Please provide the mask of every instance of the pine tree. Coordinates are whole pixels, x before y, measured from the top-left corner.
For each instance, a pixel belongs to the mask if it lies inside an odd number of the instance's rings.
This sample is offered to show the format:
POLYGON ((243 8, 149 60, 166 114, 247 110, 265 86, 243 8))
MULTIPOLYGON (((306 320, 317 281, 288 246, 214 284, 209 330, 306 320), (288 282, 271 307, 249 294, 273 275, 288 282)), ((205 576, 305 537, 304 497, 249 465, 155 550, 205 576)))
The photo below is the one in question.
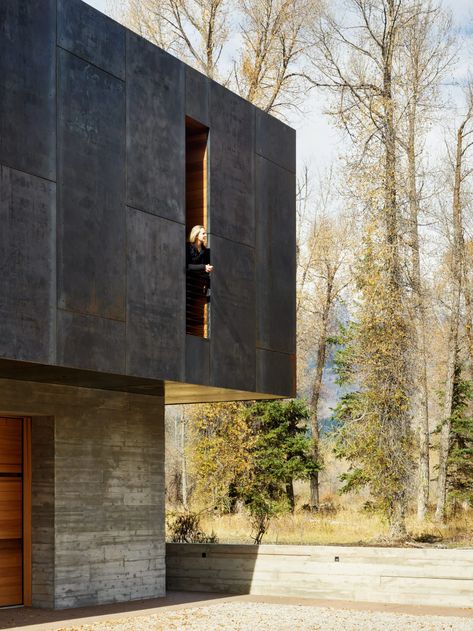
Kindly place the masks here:
POLYGON ((309 411, 305 403, 297 400, 292 400, 285 402, 279 401, 256 403, 248 410, 246 418, 255 439, 254 445, 251 451, 251 472, 241 486, 240 495, 248 509, 255 533, 254 538, 256 544, 260 542, 269 525, 270 518, 289 509, 294 510, 293 479, 308 479, 319 467, 312 457, 311 440, 308 435, 308 427, 309 411))
POLYGON ((462 365, 458 362, 455 368, 454 379, 452 413, 450 420, 451 424, 450 437, 450 447, 447 462, 447 499, 454 512, 460 503, 466 502, 473 507, 473 416, 471 406, 473 398, 473 387, 471 382, 462 378, 462 365))
POLYGON ((236 500, 241 500, 247 509, 254 532, 255 543, 260 543, 273 517, 294 508, 293 480, 309 478, 320 465, 313 461, 311 439, 308 434, 309 409, 302 401, 293 400, 285 402, 275 401, 254 403, 253 405, 233 403, 227 404, 196 406, 192 420, 195 430, 194 444, 192 460, 197 486, 202 497, 225 509, 236 500))

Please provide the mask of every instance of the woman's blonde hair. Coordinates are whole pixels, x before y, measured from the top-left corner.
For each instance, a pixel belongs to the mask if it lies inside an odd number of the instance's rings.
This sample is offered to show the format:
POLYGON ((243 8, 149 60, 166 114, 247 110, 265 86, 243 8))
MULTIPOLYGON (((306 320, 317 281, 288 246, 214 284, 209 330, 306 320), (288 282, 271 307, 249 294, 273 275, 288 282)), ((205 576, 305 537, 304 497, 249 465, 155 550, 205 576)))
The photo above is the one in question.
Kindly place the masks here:
POLYGON ((200 231, 203 229, 206 231, 205 226, 199 225, 195 225, 191 230, 189 236, 189 243, 194 244, 200 231))

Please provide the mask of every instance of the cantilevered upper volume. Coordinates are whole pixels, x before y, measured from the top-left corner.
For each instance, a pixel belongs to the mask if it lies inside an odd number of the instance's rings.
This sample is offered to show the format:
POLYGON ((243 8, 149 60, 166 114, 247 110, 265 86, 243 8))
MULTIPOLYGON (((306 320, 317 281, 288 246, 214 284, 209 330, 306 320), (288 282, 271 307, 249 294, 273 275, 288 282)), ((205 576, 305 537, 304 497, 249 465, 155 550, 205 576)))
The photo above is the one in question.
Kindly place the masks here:
POLYGON ((295 131, 157 47, 78 0, 3 0, 0 6, 0 254, 3 268, 0 277, 0 377, 164 395, 167 403, 293 396, 295 391, 295 131), (204 297, 190 297, 186 267, 186 237, 195 223, 207 226, 213 273, 204 297))

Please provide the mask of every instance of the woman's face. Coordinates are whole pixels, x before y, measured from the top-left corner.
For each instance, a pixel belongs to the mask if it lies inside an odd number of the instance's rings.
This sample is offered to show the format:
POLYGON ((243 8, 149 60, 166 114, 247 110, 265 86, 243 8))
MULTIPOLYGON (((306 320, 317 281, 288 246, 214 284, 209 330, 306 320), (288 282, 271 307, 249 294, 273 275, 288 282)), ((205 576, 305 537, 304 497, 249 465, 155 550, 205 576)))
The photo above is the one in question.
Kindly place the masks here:
POLYGON ((203 243, 205 243, 207 239, 207 233, 205 228, 201 228, 197 236, 197 240, 203 243))

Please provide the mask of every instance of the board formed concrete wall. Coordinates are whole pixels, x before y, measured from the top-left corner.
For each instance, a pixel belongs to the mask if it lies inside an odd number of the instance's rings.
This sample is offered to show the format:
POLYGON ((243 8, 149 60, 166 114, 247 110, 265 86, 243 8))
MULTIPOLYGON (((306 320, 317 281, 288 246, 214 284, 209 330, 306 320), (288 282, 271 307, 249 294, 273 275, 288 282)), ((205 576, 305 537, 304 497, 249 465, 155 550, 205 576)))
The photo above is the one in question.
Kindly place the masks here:
POLYGON ((32 416, 32 593, 34 606, 61 608, 161 596, 165 594, 164 493, 164 403, 160 397, 10 380, 0 380, 0 415, 32 416))
POLYGON ((473 603, 473 549, 414 549, 358 547, 265 545, 258 546, 242 545, 166 544, 167 589, 174 590, 284 596, 321 599, 462 607, 471 607, 473 603))

